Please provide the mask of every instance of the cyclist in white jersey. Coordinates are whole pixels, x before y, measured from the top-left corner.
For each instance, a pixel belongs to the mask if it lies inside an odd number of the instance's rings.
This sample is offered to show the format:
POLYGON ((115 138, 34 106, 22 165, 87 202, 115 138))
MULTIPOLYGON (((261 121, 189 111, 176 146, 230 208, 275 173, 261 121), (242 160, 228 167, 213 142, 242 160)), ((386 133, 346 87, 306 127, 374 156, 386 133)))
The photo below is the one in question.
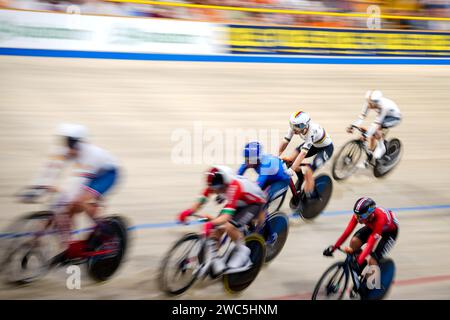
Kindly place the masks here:
MULTIPOLYGON (((63 138, 63 145, 57 146, 37 178, 29 189, 34 190, 42 189, 47 190, 58 191, 54 185, 56 180, 67 164, 74 163, 74 174, 70 179, 69 186, 64 191, 59 193, 54 210, 58 217, 59 227, 63 237, 63 244, 67 245, 70 239, 70 233, 72 226, 72 219, 74 214, 84 212, 95 221, 95 218, 98 212, 98 202, 116 184, 119 170, 115 158, 108 152, 94 145, 87 142, 87 130, 84 126, 75 124, 62 124, 59 129, 57 135, 63 138)), ((22 200, 26 202, 32 200, 33 193, 26 193, 22 195, 22 200)))
MULTIPOLYGON (((402 116, 397 104, 393 101, 384 97, 380 91, 376 90, 366 92, 366 102, 359 117, 352 125, 359 127, 368 114, 369 110, 374 110, 377 112, 377 116, 375 120, 366 132, 365 136, 369 141, 369 149, 373 151, 373 157, 378 160, 384 156, 386 151, 382 129, 388 129, 397 126, 401 121, 402 116)), ((348 133, 353 133, 353 129, 350 125, 347 129, 348 133)))
POLYGON ((281 158, 288 163, 293 163, 287 173, 292 176, 295 172, 299 170, 300 166, 304 159, 314 156, 316 156, 310 165, 301 167, 305 180, 304 190, 308 195, 314 191, 314 185, 313 172, 322 167, 332 156, 334 149, 333 143, 330 137, 322 127, 316 123, 312 122, 308 114, 304 112, 300 111, 291 115, 290 122, 290 127, 287 134, 281 143, 279 149, 279 156, 281 156, 295 134, 299 135, 304 141, 303 143, 299 145, 291 155, 291 156, 281 158))

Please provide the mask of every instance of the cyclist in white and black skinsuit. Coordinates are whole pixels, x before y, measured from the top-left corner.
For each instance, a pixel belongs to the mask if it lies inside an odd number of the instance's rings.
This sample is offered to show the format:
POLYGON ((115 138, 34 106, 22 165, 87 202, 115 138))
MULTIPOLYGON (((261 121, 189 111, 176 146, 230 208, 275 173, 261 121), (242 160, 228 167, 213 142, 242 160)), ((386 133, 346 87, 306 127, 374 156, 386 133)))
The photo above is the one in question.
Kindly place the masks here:
POLYGON ((308 114, 302 111, 298 111, 291 115, 290 122, 290 126, 286 135, 280 145, 279 150, 279 157, 284 151, 295 134, 305 141, 298 146, 290 156, 280 158, 292 164, 287 173, 291 176, 298 170, 300 170, 300 165, 305 158, 315 157, 311 164, 301 168, 305 179, 304 191, 308 195, 313 193, 315 184, 313 176, 313 172, 322 167, 332 156, 334 149, 333 143, 330 136, 319 124, 312 122, 308 114))
MULTIPOLYGON (((363 121, 366 117, 370 109, 375 110, 378 114, 375 120, 367 131, 365 136, 369 141, 369 149, 373 151, 373 157, 378 160, 384 156, 386 151, 382 129, 392 128, 398 125, 401 121, 402 116, 397 104, 393 101, 384 97, 380 91, 376 90, 366 92, 366 102, 359 117, 352 125, 356 126, 360 126, 363 121)), ((352 133, 353 129, 351 126, 347 128, 347 132, 352 133)))

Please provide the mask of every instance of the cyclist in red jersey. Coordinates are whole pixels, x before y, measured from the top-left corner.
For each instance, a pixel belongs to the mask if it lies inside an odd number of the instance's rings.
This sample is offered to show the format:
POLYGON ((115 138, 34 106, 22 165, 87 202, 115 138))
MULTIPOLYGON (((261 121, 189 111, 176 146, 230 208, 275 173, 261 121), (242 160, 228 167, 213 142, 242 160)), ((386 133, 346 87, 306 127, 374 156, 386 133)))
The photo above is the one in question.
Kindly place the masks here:
POLYGON ((370 198, 364 197, 358 199, 353 209, 354 213, 347 227, 342 235, 338 239, 335 244, 324 250, 323 254, 330 257, 334 251, 342 245, 359 223, 366 225, 358 230, 352 238, 350 242, 350 246, 343 249, 348 253, 354 253, 358 254, 357 263, 361 270, 366 259, 370 254, 369 265, 378 265, 378 261, 388 253, 395 243, 397 237, 399 226, 398 220, 393 212, 381 207, 377 207, 375 202, 370 198), (366 242, 367 246, 361 251, 361 248, 366 242))
MULTIPOLYGON (((220 259, 213 259, 212 265, 214 274, 217 275, 225 271, 232 272, 226 269, 233 269, 233 272, 237 272, 247 269, 251 266, 250 255, 250 250, 245 244, 243 240, 244 236, 240 228, 259 216, 263 209, 266 202, 266 196, 259 186, 255 183, 242 176, 236 176, 230 168, 223 166, 214 166, 206 173, 207 177, 207 186, 200 197, 190 209, 185 210, 178 215, 178 221, 184 223, 188 217, 198 211, 207 201, 210 195, 216 194, 226 198, 226 203, 219 216, 204 224, 202 232, 208 236, 210 233, 212 238, 218 241, 225 231, 236 244, 236 251, 226 264, 227 257, 220 259)), ((217 250, 215 249, 213 253, 215 255, 217 250)))

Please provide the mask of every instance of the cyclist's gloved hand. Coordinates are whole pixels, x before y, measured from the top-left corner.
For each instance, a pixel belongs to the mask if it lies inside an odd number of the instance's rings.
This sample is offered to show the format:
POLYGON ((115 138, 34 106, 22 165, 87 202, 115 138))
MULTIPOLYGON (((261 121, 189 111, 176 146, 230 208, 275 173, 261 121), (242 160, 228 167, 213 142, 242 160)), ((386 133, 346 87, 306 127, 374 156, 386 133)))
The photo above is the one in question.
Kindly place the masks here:
POLYGON ((187 217, 188 217, 194 213, 195 212, 191 209, 186 209, 188 210, 185 210, 178 215, 178 222, 182 223, 186 223, 186 221, 187 217))
POLYGON ((335 249, 334 246, 330 246, 328 247, 323 251, 323 255, 326 256, 333 256, 333 253, 335 249))
POLYGON ((214 224, 210 222, 208 222, 203 225, 203 229, 202 233, 206 236, 210 236, 209 235, 214 228, 214 224))
POLYGON ((215 199, 215 200, 218 204, 222 204, 226 199, 226 196, 222 194, 218 194, 215 199))

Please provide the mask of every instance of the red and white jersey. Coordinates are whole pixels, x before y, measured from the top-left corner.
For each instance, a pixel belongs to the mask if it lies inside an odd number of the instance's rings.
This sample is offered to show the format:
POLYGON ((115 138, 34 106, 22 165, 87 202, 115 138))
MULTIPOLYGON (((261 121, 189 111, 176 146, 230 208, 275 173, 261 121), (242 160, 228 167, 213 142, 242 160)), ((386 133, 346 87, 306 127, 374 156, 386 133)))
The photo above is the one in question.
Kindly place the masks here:
MULTIPOLYGON (((254 182, 249 180, 245 177, 241 176, 236 176, 231 182, 228 186, 226 193, 226 204, 222 212, 223 213, 233 214, 237 208, 244 207, 253 204, 262 204, 266 203, 266 196, 262 189, 254 182)), ((210 189, 206 188, 203 193, 203 197, 208 197, 210 193, 210 189)))

